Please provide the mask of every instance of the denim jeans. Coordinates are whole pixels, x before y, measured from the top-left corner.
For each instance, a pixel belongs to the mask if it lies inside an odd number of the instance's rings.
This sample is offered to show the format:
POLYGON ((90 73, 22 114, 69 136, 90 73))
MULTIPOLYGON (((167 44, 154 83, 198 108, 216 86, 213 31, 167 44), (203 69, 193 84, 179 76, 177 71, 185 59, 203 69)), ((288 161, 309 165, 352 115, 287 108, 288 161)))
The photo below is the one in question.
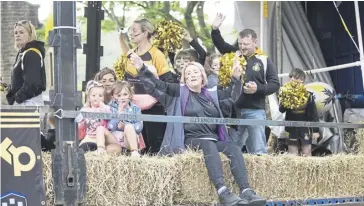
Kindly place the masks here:
MULTIPOLYGON (((235 143, 241 148, 245 145, 249 154, 267 154, 266 144, 265 127, 264 125, 259 125, 255 126, 251 125, 242 125, 238 127, 238 134, 234 138, 235 143)), ((241 109, 240 114, 240 118, 243 119, 254 119, 265 120, 266 118, 266 114, 264 109, 241 109)))

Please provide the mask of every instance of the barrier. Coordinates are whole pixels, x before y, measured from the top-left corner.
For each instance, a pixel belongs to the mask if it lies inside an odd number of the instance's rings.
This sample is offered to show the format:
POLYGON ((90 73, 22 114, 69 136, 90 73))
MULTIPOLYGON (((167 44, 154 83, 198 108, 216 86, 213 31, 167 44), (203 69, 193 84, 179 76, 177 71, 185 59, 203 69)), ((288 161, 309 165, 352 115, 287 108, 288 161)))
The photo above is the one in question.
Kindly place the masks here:
POLYGON ((0 128, 1 128, 1 206, 22 205, 45 205, 45 194, 43 181, 41 151, 40 126, 40 116, 32 110, 21 110, 17 109, 7 110, 1 108, 0 128))
POLYGON ((214 124, 237 125, 255 125, 274 126, 297 127, 315 127, 338 128, 351 128, 353 129, 364 128, 364 123, 352 123, 330 122, 318 122, 296 121, 285 121, 267 120, 245 119, 221 118, 199 117, 176 116, 154 115, 146 115, 142 114, 138 115, 107 113, 79 112, 81 111, 64 110, 60 109, 56 111, 53 110, 52 107, 46 106, 37 107, 29 106, 6 106, 6 108, 15 108, 19 109, 24 108, 29 110, 33 109, 35 113, 54 113, 54 116, 60 119, 73 119, 81 117, 93 119, 108 119, 131 120, 153 122, 174 122, 183 123, 206 124, 214 124))

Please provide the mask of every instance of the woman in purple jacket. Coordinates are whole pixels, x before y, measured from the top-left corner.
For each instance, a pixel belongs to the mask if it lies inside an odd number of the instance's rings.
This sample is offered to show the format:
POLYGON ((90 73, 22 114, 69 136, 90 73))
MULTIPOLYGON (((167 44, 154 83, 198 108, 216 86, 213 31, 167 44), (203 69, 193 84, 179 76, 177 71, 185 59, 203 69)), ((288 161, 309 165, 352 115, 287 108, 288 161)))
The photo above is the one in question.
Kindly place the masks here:
MULTIPOLYGON (((238 147, 229 141, 229 137, 225 125, 209 124, 202 124, 180 123, 175 122, 168 123, 162 145, 161 153, 175 153, 183 151, 186 146, 203 151, 205 162, 208 172, 209 178, 214 184, 221 203, 225 205, 254 205, 261 206, 265 205, 266 200, 256 195, 249 185, 247 175, 244 158, 238 147), (231 169, 236 182, 239 186, 240 192, 239 196, 233 195, 224 183, 222 163, 218 152, 223 152, 231 161, 231 169)), ((168 116, 210 117, 215 118, 221 118, 222 114, 220 107, 220 103, 224 100, 229 99, 236 100, 240 97, 242 88, 241 75, 242 70, 238 62, 235 62, 233 71, 232 84, 227 88, 217 91, 216 87, 210 89, 206 89, 207 79, 206 74, 202 65, 196 62, 191 62, 182 70, 181 77, 181 84, 164 82, 156 79, 136 54, 130 52, 129 56, 131 61, 138 71, 138 75, 143 84, 146 91, 159 100, 167 110, 168 116)))

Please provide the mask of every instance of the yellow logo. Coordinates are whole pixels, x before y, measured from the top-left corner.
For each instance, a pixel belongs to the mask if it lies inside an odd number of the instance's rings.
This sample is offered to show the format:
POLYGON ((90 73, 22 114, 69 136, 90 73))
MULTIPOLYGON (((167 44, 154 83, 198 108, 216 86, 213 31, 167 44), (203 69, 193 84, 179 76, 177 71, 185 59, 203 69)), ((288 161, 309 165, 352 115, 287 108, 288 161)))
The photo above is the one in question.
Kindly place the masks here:
POLYGON ((260 63, 255 63, 252 69, 255 71, 258 71, 256 72, 260 71, 261 67, 260 63))
POLYGON ((36 162, 36 158, 35 154, 30 147, 23 146, 16 148, 16 147, 12 145, 12 141, 7 137, 1 143, 1 158, 2 158, 11 165, 13 165, 14 171, 14 176, 21 176, 21 172, 26 172, 32 170, 34 167, 36 162), (19 161, 19 157, 23 152, 29 156, 29 162, 25 165, 24 165, 19 161))

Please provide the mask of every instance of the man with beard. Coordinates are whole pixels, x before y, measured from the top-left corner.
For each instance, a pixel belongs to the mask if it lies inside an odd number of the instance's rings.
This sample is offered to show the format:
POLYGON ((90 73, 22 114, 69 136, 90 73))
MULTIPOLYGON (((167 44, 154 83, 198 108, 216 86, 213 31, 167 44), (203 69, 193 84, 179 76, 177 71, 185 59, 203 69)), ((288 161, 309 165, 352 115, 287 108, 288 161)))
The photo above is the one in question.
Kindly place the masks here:
MULTIPOLYGON (((221 54, 236 52, 239 56, 243 55, 247 61, 246 70, 246 76, 245 83, 243 87, 243 92, 235 104, 237 110, 241 119, 266 119, 265 104, 265 97, 274 93, 277 92, 280 86, 276 68, 270 59, 260 53, 262 53, 257 47, 257 34, 251 29, 244 29, 239 34, 238 43, 238 47, 229 44, 225 42, 220 33, 219 27, 221 26, 225 18, 224 14, 218 13, 212 24, 212 29, 211 36, 214 44, 221 54)), ((248 152, 252 154, 267 154, 265 128, 262 124, 257 126, 250 125, 248 126, 239 126, 239 133, 234 137, 234 141, 241 147, 243 146, 243 135, 246 129, 248 130, 248 137, 246 140, 246 147, 248 152)))

